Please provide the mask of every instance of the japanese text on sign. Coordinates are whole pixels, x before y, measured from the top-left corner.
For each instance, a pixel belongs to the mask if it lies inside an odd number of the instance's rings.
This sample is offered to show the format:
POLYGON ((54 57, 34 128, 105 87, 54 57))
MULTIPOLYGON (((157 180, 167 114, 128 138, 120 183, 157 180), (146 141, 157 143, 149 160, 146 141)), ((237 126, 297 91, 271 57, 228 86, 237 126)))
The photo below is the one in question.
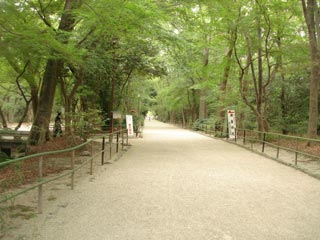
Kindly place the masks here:
POLYGON ((227 110, 228 120, 228 128, 229 138, 231 139, 235 139, 236 137, 236 126, 235 111, 233 110, 227 110))
POLYGON ((132 115, 126 115, 126 123, 128 132, 128 136, 134 136, 133 125, 133 120, 132 115))

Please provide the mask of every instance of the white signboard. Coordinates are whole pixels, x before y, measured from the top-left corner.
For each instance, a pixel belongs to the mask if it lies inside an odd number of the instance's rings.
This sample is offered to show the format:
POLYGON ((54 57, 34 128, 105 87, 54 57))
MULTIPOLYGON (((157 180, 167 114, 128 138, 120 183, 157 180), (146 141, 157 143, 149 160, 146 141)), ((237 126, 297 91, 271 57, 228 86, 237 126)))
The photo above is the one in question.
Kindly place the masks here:
POLYGON ((134 136, 133 123, 133 119, 132 115, 126 115, 126 124, 128 132, 128 136, 134 136))
POLYGON ((121 119, 122 118, 121 113, 122 112, 118 112, 114 111, 113 114, 113 119, 121 119))
POLYGON ((233 110, 227 110, 228 120, 229 139, 235 139, 236 137, 236 126, 235 111, 233 110))

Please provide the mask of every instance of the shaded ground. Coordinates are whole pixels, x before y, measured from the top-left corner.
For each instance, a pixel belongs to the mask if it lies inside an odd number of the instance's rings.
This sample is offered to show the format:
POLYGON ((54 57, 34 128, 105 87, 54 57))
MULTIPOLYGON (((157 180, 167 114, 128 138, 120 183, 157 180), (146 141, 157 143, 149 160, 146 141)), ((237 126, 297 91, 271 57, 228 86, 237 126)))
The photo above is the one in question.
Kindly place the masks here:
MULTIPOLYGON (((4 167, 0 167, 0 193, 12 188, 12 187, 16 187, 36 181, 38 178, 38 158, 31 158, 16 164, 12 164, 4 167)), ((69 147, 75 146, 84 142, 80 139, 76 138, 69 139, 65 137, 60 137, 58 138, 54 138, 50 141, 38 146, 29 146, 27 155, 31 155, 37 153, 53 151, 65 149, 69 147)), ((70 153, 65 153, 59 154, 52 155, 48 157, 44 157, 43 175, 46 176, 50 174, 58 173, 65 170, 70 169, 70 153)), ((78 150, 76 154, 78 155, 83 150, 78 150)))
POLYGON ((280 164, 233 145, 161 123, 154 121, 146 123, 144 138, 131 140, 132 148, 120 159, 102 167, 96 177, 85 177, 73 191, 64 192, 51 201, 46 202, 46 212, 29 220, 17 230, 12 232, 8 239, 88 239, 92 240, 135 239, 139 240, 146 239, 186 240, 203 239, 247 240, 254 239, 265 240, 274 239, 307 240, 320 239, 320 181, 292 168, 280 164))

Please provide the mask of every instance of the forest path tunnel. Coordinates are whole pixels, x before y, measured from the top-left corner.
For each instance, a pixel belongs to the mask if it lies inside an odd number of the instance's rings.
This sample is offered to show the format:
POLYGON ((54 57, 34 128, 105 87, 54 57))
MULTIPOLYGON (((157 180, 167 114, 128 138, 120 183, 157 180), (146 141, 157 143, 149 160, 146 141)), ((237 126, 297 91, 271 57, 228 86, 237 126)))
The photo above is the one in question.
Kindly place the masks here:
POLYGON ((68 206, 53 213, 46 213, 35 219, 31 219, 28 225, 28 231, 32 231, 33 239, 134 239, 138 240, 147 239, 187 240, 202 239, 223 239, 227 240, 238 239, 254 240, 281 239, 320 239, 320 233, 320 182, 310 176, 234 145, 153 120, 146 121, 143 138, 131 139, 132 147, 123 157, 109 165, 91 181, 84 182, 66 195, 59 197, 55 205, 68 206))

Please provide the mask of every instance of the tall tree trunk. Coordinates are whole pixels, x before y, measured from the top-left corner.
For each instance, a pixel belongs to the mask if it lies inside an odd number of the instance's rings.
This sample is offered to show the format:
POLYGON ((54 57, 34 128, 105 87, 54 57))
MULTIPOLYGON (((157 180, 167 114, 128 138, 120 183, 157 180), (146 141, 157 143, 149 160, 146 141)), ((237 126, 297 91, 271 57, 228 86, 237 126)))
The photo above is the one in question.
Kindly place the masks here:
MULTIPOLYGON (((53 104, 54 102, 55 92, 58 80, 61 76, 61 72, 63 65, 63 60, 59 59, 49 59, 47 62, 42 84, 40 91, 39 103, 37 111, 31 130, 29 140, 31 145, 35 145, 43 142, 49 138, 49 126, 53 104)), ((82 1, 80 0, 65 0, 64 11, 60 21, 59 30, 71 32, 74 27, 75 20, 71 11, 79 7, 82 1)), ((64 38, 62 41, 63 43, 67 43, 68 39, 64 38)), ((56 37, 59 38, 59 35, 56 37)))
POLYGON ((32 107, 33 119, 35 118, 37 111, 39 103, 38 91, 39 91, 38 87, 33 87, 32 86, 31 91, 32 107))
POLYGON ((42 85, 40 91, 39 104, 35 118, 31 129, 30 138, 30 144, 34 145, 45 142, 48 138, 49 125, 51 116, 57 82, 60 75, 60 72, 63 65, 63 60, 56 60, 50 59, 47 63, 42 85))
POLYGON ((0 116, 3 128, 8 128, 8 127, 5 115, 2 110, 2 108, 0 105, 0 116))
MULTIPOLYGON (((192 88, 191 91, 191 97, 188 90, 188 102, 190 107, 191 119, 191 123, 193 123, 197 118, 197 114, 198 112, 196 107, 197 105, 197 97, 196 90, 192 88)), ((193 86, 195 83, 194 79, 192 78, 190 78, 190 79, 192 83, 193 86)))
POLYGON ((185 110, 183 107, 181 112, 182 116, 182 125, 184 129, 186 127, 186 123, 185 110))
POLYGON ((263 84, 263 79, 262 52, 262 33, 260 16, 258 16, 257 19, 257 25, 258 49, 258 86, 257 99, 256 101, 257 105, 257 109, 258 117, 257 115, 258 121, 258 130, 260 131, 264 131, 264 117, 262 114, 262 104, 263 84))
POLYGON ((84 75, 82 70, 79 70, 71 66, 69 66, 74 77, 76 81, 75 82, 70 92, 68 92, 67 82, 67 79, 62 79, 60 82, 61 92, 64 100, 65 116, 65 135, 70 136, 68 135, 72 135, 71 120, 72 108, 72 104, 77 90, 80 86, 83 81, 84 75))
POLYGON ((308 29, 309 45, 311 60, 311 72, 310 85, 309 108, 308 135, 309 138, 317 138, 318 116, 318 95, 320 72, 320 64, 319 40, 320 42, 319 35, 320 34, 319 27, 319 14, 318 10, 317 1, 313 0, 307 0, 307 4, 305 0, 301 0, 305 19, 308 29))
MULTIPOLYGON (((281 87, 281 92, 279 98, 280 98, 281 114, 281 123, 282 133, 284 134, 288 134, 288 130, 286 122, 286 118, 288 114, 286 98, 285 76, 285 70, 283 65, 283 61, 282 54, 281 54, 275 59, 277 59, 277 63, 279 66, 280 71, 281 87)), ((280 53, 282 53, 282 44, 280 34, 278 33, 277 41, 277 45, 280 53)))
MULTIPOLYGON (((226 54, 225 59, 225 64, 223 78, 220 87, 220 91, 221 93, 219 101, 220 101, 223 105, 225 101, 225 97, 227 90, 227 85, 229 77, 231 66, 232 61, 232 57, 234 42, 232 42, 229 47, 226 54)), ((222 106, 219 114, 220 116, 220 121, 222 126, 225 120, 226 111, 225 106, 222 106)))
MULTIPOLYGON (((207 96, 206 89, 202 87, 200 90, 199 113, 199 119, 203 119, 207 117, 207 102, 206 100, 207 96)), ((205 48, 204 51, 203 62, 203 66, 204 72, 202 81, 207 81, 207 75, 209 60, 209 48, 205 48)))
POLYGON ((199 119, 205 119, 207 117, 207 113, 206 98, 206 91, 205 89, 201 89, 200 92, 199 110, 199 119))

